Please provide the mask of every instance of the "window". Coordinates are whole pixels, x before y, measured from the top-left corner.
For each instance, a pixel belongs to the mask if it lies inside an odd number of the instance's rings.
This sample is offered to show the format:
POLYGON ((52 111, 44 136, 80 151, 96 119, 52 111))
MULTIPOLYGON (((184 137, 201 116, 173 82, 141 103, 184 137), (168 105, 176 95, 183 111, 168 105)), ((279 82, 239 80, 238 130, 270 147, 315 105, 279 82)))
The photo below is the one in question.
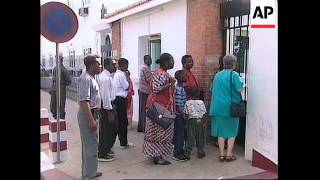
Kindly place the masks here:
POLYGON ((160 57, 161 51, 161 39, 160 35, 156 35, 154 36, 150 36, 149 41, 149 54, 151 57, 153 61, 152 60, 151 69, 153 71, 159 67, 160 67, 160 65, 155 63, 156 60, 160 57))
POLYGON ((103 5, 105 4, 102 4, 101 11, 101 19, 105 18, 104 17, 107 13, 107 8, 103 5))
POLYGON ((91 48, 85 48, 84 51, 84 57, 92 53, 90 52, 92 51, 91 48))
POLYGON ((69 67, 74 68, 75 66, 75 51, 74 50, 70 50, 69 53, 69 67))

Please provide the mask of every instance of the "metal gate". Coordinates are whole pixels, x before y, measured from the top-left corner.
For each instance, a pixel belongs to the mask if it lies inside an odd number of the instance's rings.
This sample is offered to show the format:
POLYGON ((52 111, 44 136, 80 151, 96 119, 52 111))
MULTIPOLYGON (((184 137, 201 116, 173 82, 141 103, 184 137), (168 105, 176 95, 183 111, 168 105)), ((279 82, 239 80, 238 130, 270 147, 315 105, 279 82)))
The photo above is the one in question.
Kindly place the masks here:
MULTIPOLYGON (((250 0, 234 0, 221 3, 220 10, 223 23, 223 51, 224 55, 228 54, 231 55, 235 55, 237 58, 237 65, 235 69, 239 74, 243 81, 247 84, 247 67, 249 47, 249 26, 250 0)), ((244 146, 245 142, 246 116, 242 118, 240 118, 238 135, 236 141, 239 145, 244 146)), ((246 87, 242 97, 247 101, 247 89, 246 87)))
MULTIPOLYGON (((223 19, 223 48, 224 55, 228 54, 237 56, 237 65, 235 69, 240 75, 244 82, 247 82, 246 73, 247 75, 247 68, 249 45, 249 19, 250 7, 249 0, 235 0, 231 1, 228 1, 221 4, 221 16, 223 19)), ((246 88, 243 95, 244 99, 247 99, 247 91, 246 88)))

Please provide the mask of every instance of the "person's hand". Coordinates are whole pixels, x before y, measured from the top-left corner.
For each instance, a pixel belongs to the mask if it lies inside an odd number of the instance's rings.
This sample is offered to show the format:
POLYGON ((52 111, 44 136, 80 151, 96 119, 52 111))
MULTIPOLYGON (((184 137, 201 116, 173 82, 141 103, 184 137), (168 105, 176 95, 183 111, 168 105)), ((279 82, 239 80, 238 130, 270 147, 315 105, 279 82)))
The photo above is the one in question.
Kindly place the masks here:
POLYGON ((112 112, 115 110, 107 110, 107 114, 109 123, 117 126, 118 124, 118 120, 115 114, 115 112, 112 112))
POLYGON ((97 128, 96 121, 94 119, 90 119, 92 120, 89 120, 89 128, 93 130, 96 130, 97 128))
POLYGON ((169 82, 172 84, 170 85, 174 85, 176 81, 176 79, 171 77, 169 80, 169 82))

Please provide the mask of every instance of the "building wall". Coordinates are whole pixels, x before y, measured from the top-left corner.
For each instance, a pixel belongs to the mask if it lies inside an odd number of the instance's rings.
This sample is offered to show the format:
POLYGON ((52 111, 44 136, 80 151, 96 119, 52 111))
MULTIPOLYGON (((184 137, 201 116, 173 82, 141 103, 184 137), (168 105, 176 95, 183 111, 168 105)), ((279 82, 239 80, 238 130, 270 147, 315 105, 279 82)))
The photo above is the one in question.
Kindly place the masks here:
MULTIPOLYGON (((248 88, 248 93, 247 110, 248 108, 246 131, 246 141, 245 158, 251 160, 252 160, 252 151, 253 149, 272 161, 276 164, 278 164, 278 70, 278 57, 277 59, 278 48, 277 23, 275 29, 265 29, 261 28, 255 29, 249 29, 249 49, 248 72, 248 80, 247 84, 248 88)), ((274 13, 277 14, 277 10, 275 9, 274 13)))
POLYGON ((141 66, 143 63, 143 51, 147 52, 145 47, 138 47, 146 44, 146 42, 139 41, 139 36, 141 40, 146 40, 145 36, 155 34, 161 34, 161 53, 168 52, 174 57, 175 62, 174 69, 167 71, 174 76, 174 72, 182 68, 181 62, 181 58, 186 52, 186 0, 177 0, 160 6, 161 7, 156 7, 128 17, 121 20, 121 25, 117 22, 112 24, 113 44, 113 48, 119 49, 119 45, 115 42, 121 43, 121 57, 127 58, 129 61, 129 68, 134 84, 135 95, 133 98, 133 120, 138 121, 138 91, 139 73, 141 66), (117 31, 120 25, 121 40, 117 40, 117 31))
POLYGON ((120 20, 113 22, 111 27, 112 29, 112 49, 115 54, 114 55, 115 58, 120 58, 121 56, 121 24, 120 20))
POLYGON ((210 100, 210 93, 208 92, 208 88, 211 82, 211 79, 214 73, 219 70, 219 58, 222 54, 222 34, 220 20, 220 2, 217 0, 187 0, 187 53, 193 56, 194 62, 194 66, 192 70, 198 81, 201 87, 206 90, 206 101, 210 100))

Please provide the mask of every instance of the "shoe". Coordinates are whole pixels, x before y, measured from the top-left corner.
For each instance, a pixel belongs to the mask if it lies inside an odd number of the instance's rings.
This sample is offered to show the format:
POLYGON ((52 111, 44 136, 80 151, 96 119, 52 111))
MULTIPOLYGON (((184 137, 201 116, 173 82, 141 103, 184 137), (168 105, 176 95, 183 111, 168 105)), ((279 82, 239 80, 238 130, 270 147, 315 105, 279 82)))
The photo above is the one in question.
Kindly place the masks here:
POLYGON ((230 156, 225 156, 225 160, 228 162, 229 162, 233 161, 237 159, 236 156, 232 155, 230 156))
POLYGON ((125 146, 120 146, 120 149, 127 149, 131 147, 134 147, 134 144, 130 142, 127 142, 129 143, 125 146))
POLYGON ((107 155, 114 156, 115 154, 111 149, 107 154, 107 155))
POLYGON ((190 160, 192 158, 188 155, 184 155, 186 160, 190 160))
POLYGON ((220 162, 224 162, 225 160, 225 156, 219 156, 219 160, 220 162))
POLYGON ((172 162, 162 159, 157 159, 153 161, 155 163, 153 164, 162 165, 170 165, 171 163, 172 162))
POLYGON ((172 159, 180 162, 183 162, 188 160, 184 155, 180 154, 181 155, 174 155, 172 159))
POLYGON ((98 157, 98 161, 103 162, 110 162, 114 160, 114 157, 110 156, 111 155, 107 155, 104 157, 98 157))
POLYGON ((93 178, 99 177, 103 175, 102 174, 101 172, 97 172, 95 176, 93 178))
POLYGON ((201 152, 200 154, 199 152, 197 157, 200 159, 205 157, 206 155, 206 153, 205 152, 201 152))

